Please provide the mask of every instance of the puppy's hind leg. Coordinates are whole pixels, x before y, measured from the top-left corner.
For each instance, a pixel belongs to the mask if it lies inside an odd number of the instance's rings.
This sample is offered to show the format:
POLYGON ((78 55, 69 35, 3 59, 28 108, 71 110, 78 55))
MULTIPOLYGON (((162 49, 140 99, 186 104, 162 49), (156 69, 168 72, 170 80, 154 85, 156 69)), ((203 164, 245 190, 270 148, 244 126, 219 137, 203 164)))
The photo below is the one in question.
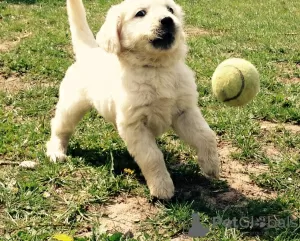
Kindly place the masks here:
POLYGON ((193 108, 184 110, 180 115, 176 116, 173 120, 173 127, 175 131, 179 136, 183 140, 196 149, 198 155, 198 159, 199 165, 204 173, 208 176, 217 178, 219 175, 219 160, 217 150, 217 146, 215 133, 212 131, 204 119, 198 107, 193 108))
POLYGON ((54 163, 58 160, 64 160, 66 157, 67 146, 70 138, 77 124, 88 110, 91 108, 90 103, 82 96, 78 93, 74 93, 72 89, 65 89, 61 88, 60 93, 60 98, 58 103, 56 107, 55 117, 51 121, 51 137, 47 144, 47 155, 54 163))

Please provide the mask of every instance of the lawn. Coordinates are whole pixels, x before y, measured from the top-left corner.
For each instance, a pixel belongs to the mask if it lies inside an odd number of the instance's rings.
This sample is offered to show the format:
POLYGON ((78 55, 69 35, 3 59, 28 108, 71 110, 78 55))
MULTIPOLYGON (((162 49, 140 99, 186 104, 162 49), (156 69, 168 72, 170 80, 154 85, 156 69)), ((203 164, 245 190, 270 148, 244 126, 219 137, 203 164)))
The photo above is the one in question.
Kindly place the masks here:
MULTIPOLYGON (((192 225, 192 214, 197 213, 201 223, 211 231, 204 237, 194 239, 209 241, 261 240, 292 241, 300 240, 300 30, 300 0, 240 0, 177 0, 186 12, 186 29, 190 50, 187 60, 188 65, 196 72, 199 95, 199 105, 207 121, 218 136, 219 155, 222 161, 222 171, 220 180, 207 180, 197 166, 195 152, 182 142, 171 131, 156 140, 163 152, 176 189, 175 197, 167 202, 152 199, 139 169, 130 156, 117 132, 94 111, 86 115, 71 139, 68 152, 68 161, 56 164, 51 163, 45 155, 45 143, 50 137, 50 123, 58 97, 59 84, 65 72, 74 59, 71 44, 64 0, 1 0, 0 7, 0 240, 54 240, 53 235, 58 233, 70 235, 76 240, 193 240, 186 235, 192 225), (261 91, 252 103, 242 108, 230 108, 217 101, 212 94, 210 79, 218 63, 230 57, 240 57, 251 61, 260 72, 261 91), (38 164, 33 170, 18 165, 24 161, 32 161, 38 164)), ((98 30, 108 9, 117 0, 85 0, 89 22, 94 32, 98 30)))

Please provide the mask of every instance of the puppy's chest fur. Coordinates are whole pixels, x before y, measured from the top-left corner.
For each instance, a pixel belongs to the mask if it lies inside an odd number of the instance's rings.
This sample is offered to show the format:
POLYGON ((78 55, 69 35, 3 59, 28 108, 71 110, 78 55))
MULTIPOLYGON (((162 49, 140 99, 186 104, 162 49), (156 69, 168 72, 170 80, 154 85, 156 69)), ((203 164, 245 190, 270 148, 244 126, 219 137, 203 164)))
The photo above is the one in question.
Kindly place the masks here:
POLYGON ((126 73, 124 77, 123 87, 124 95, 123 110, 127 120, 133 123, 142 121, 146 126, 150 128, 155 135, 159 135, 167 129, 171 125, 173 116, 176 110, 176 103, 177 97, 176 90, 178 86, 178 77, 174 71, 170 69, 159 69, 144 68, 140 69, 134 70, 126 73))

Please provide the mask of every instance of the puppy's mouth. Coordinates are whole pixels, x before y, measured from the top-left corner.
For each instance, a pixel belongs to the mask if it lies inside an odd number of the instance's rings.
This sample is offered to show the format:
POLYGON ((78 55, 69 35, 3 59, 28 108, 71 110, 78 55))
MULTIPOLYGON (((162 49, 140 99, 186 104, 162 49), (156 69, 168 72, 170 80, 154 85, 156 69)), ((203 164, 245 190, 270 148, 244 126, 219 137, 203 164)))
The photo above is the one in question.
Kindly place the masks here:
POLYGON ((161 34, 160 33, 158 37, 153 40, 150 41, 154 48, 165 50, 167 50, 171 48, 175 40, 175 38, 174 33, 169 32, 165 32, 161 34))
POLYGON ((175 37, 176 29, 174 21, 169 17, 168 17, 161 19, 161 24, 157 32, 158 33, 156 38, 150 41, 154 48, 160 49, 162 50, 166 50, 170 49, 175 41, 175 37))

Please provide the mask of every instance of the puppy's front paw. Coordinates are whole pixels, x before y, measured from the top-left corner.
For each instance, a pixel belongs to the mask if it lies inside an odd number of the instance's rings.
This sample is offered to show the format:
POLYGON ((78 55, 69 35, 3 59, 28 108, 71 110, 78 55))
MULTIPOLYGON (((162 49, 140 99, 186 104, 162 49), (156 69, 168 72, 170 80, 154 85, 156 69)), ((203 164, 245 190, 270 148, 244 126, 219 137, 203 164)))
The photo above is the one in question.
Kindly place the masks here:
POLYGON ((204 155, 198 154, 198 159, 199 165, 204 174, 209 177, 215 178, 219 178, 220 167, 220 163, 217 152, 214 152, 209 155, 204 155))
POLYGON ((166 199, 164 200, 170 199, 173 197, 174 193, 174 185, 169 173, 167 173, 165 174, 160 176, 156 176, 156 178, 154 178, 147 182, 150 190, 150 193, 151 195, 160 199, 166 199))
POLYGON ((55 140, 50 140, 49 142, 48 140, 46 147, 47 147, 47 151, 46 154, 50 159, 51 161, 55 163, 57 161, 62 161, 66 159, 67 158, 66 153, 66 148, 62 145, 61 145, 59 141, 55 140))

